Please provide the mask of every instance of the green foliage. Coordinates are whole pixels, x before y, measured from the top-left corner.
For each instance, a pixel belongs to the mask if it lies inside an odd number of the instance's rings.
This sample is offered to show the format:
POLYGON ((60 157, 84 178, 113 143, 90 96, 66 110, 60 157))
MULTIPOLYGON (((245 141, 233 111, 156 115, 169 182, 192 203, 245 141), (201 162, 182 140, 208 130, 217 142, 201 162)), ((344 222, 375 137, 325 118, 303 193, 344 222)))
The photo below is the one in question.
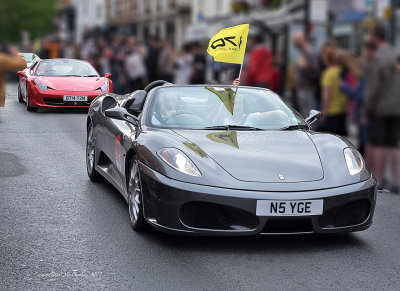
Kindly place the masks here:
POLYGON ((34 39, 42 36, 46 33, 53 31, 55 28, 54 20, 57 14, 58 4, 59 0, 0 0, 0 42, 18 42, 21 38, 21 32, 25 30, 29 32, 31 39, 34 39))
POLYGON ((281 4, 281 0, 272 0, 271 3, 272 8, 276 8, 275 9, 279 8, 281 4))

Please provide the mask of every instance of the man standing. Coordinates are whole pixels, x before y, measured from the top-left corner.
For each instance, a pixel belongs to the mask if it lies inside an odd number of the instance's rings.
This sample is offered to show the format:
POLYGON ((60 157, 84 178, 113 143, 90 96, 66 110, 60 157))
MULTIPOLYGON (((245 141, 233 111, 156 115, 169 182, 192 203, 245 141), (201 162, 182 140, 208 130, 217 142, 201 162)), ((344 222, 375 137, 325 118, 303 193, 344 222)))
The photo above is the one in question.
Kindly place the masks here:
POLYGON ((303 117, 307 117, 310 110, 317 109, 316 95, 315 97, 318 84, 320 82, 319 77, 319 68, 317 55, 313 52, 307 40, 302 32, 299 32, 293 35, 293 43, 295 47, 296 47, 300 54, 298 58, 296 67, 297 75, 297 84, 298 108, 303 117))
POLYGON ((387 162, 390 158, 392 179, 391 184, 391 192, 399 193, 399 175, 398 168, 399 158, 400 124, 400 113, 399 80, 400 82, 399 73, 396 68, 397 58, 394 50, 386 43, 386 32, 384 26, 378 25, 371 31, 371 42, 375 45, 376 49, 375 54, 368 68, 365 97, 365 101, 363 105, 362 112, 364 123, 368 120, 369 125, 368 136, 368 141, 371 147, 372 171, 376 178, 378 183, 378 189, 383 189, 384 174, 387 162))
POLYGON ((247 85, 259 87, 270 88, 273 75, 272 57, 269 48, 263 44, 263 39, 261 35, 256 35, 254 38, 254 46, 250 53, 249 61, 247 69, 247 85))
POLYGON ((160 49, 159 46, 159 42, 158 37, 154 36, 150 36, 148 50, 146 64, 147 71, 147 75, 149 83, 158 80, 159 76, 158 75, 158 61, 160 49))
POLYGON ((193 64, 191 79, 191 84, 205 84, 206 61, 206 59, 200 44, 198 43, 193 43, 192 45, 193 59, 193 64))
POLYGON ((5 107, 6 91, 5 85, 6 81, 6 74, 10 72, 14 72, 25 69, 27 67, 27 63, 24 57, 20 54, 19 54, 17 50, 13 48, 8 48, 7 46, 3 45, 0 52, 0 107, 5 107))
POLYGON ((162 43, 162 47, 160 51, 158 62, 158 66, 159 78, 166 81, 171 83, 173 82, 174 72, 175 59, 176 57, 175 52, 173 48, 168 40, 164 40, 162 43))

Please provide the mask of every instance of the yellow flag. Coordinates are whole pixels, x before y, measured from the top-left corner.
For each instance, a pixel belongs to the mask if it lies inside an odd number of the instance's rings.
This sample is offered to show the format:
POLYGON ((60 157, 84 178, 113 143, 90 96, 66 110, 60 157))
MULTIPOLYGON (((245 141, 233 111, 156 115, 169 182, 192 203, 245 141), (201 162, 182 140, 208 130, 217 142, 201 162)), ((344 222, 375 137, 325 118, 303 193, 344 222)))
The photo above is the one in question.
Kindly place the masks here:
POLYGON ((226 28, 220 31, 210 40, 209 45, 207 51, 212 57, 213 55, 215 61, 222 62, 239 64, 243 64, 243 62, 247 41, 248 32, 249 28, 249 24, 242 24, 234 27, 226 28))

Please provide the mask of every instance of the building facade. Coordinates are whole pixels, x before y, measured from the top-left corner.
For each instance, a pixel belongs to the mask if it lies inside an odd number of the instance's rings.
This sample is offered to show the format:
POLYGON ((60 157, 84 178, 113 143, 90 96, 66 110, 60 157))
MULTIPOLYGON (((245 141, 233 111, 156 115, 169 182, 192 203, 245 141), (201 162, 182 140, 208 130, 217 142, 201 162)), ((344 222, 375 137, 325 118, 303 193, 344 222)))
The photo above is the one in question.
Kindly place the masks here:
POLYGON ((185 28, 190 24, 191 18, 192 0, 186 0, 106 0, 106 18, 109 30, 116 34, 123 35, 131 34, 136 36, 139 41, 146 43, 150 36, 155 36, 161 39, 167 39, 175 46, 180 47, 184 41, 184 34, 185 28))
POLYGON ((106 24, 106 0, 71 0, 71 4, 75 10, 75 41, 79 43, 83 40, 85 32, 91 30, 95 28, 103 28, 106 24))

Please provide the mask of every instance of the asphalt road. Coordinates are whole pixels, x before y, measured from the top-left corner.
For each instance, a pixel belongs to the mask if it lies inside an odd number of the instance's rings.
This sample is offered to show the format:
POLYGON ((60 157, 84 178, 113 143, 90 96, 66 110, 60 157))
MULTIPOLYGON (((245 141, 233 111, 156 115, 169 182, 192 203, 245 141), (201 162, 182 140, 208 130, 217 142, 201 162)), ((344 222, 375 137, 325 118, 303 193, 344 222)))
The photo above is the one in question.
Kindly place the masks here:
POLYGON ((127 206, 122 196, 107 183, 94 184, 88 179, 85 166, 85 128, 86 112, 57 110, 35 113, 27 112, 24 105, 17 102, 16 84, 8 84, 9 93, 5 108, 0 108, 0 290, 257 290, 400 290, 400 196, 389 193, 379 193, 373 226, 367 231, 345 235, 325 236, 320 235, 234 238, 200 238, 172 236, 153 231, 142 234, 135 233, 130 227, 127 206))

